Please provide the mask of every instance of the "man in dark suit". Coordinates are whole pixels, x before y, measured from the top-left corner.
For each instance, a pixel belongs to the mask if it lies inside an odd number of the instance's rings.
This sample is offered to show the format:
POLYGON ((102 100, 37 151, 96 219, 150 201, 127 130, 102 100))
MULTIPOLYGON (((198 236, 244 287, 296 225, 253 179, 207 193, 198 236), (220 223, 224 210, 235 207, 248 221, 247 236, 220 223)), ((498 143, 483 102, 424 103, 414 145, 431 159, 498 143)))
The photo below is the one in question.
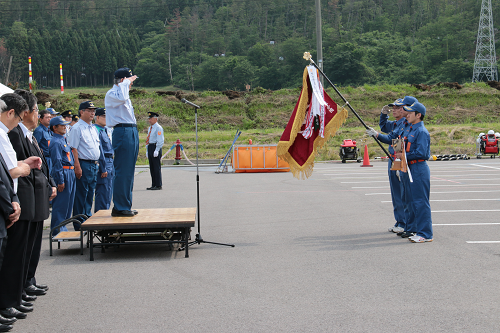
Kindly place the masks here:
POLYGON ((9 132, 8 135, 14 149, 16 151, 18 160, 23 160, 31 156, 37 156, 41 158, 42 162, 41 170, 33 169, 30 175, 25 181, 19 183, 18 196, 21 202, 21 206, 25 207, 33 208, 32 214, 21 214, 21 221, 25 217, 30 217, 29 228, 25 258, 24 275, 24 290, 29 296, 42 295, 49 289, 46 285, 36 284, 35 273, 39 260, 42 240, 43 226, 43 221, 49 217, 49 201, 53 199, 57 194, 55 184, 49 173, 48 164, 34 137, 30 132, 36 128, 38 117, 38 111, 37 100, 34 94, 25 90, 18 90, 14 92, 21 96, 28 104, 29 111, 25 112, 23 118, 23 122, 9 132), (28 181, 32 182, 32 186, 33 194, 29 193, 20 192, 21 188, 28 188, 29 184, 25 186, 20 186, 28 181), (33 197, 33 203, 24 204, 24 201, 31 200, 33 197))
MULTIPOLYGON (((32 308, 21 305, 24 282, 24 257, 26 249, 28 229, 30 216, 24 215, 27 220, 20 221, 8 229, 7 236, 8 236, 4 256, 4 260, 0 272, 0 315, 7 318, 26 318, 26 312, 32 311, 32 308)), ((0 135, 1 153, 8 167, 12 178, 17 178, 17 186, 23 196, 27 196, 34 201, 34 191, 33 186, 26 183, 26 179, 31 175, 31 169, 41 167, 41 159, 38 157, 29 157, 23 161, 18 159, 7 134, 9 132, 18 125, 19 121, 23 119, 24 114, 29 111, 26 101, 20 96, 16 94, 10 93, 1 96, 0 98, 4 103, 5 107, 3 107, 0 113, 0 135), (26 190, 27 185, 29 189, 26 190)), ((29 215, 29 210, 34 209, 34 205, 25 209, 29 215)), ((16 182, 14 179, 14 192, 16 192, 16 182)), ((29 205, 25 200, 23 204, 29 205)), ((23 209, 22 213, 26 213, 23 209)))
MULTIPOLYGON (((1 269, 6 246, 7 230, 9 228, 18 220, 21 211, 18 198, 13 189, 13 181, 10 175, 9 170, 1 154, 0 155, 0 269, 1 269)), ((13 328, 10 324, 12 324, 18 319, 14 318, 6 318, 0 315, 0 331, 7 331, 13 328)), ((5 108, 5 103, 0 100, 0 109, 5 108)))

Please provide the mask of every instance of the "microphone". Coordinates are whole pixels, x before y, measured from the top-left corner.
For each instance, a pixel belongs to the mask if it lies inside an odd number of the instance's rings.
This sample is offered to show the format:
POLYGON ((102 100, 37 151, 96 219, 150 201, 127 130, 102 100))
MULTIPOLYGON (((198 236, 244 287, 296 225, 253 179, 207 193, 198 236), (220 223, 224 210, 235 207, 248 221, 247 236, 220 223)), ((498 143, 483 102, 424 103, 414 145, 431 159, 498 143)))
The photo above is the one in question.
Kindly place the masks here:
POLYGON ((181 102, 182 102, 189 105, 194 107, 198 109, 201 107, 197 105, 183 98, 182 97, 181 102))

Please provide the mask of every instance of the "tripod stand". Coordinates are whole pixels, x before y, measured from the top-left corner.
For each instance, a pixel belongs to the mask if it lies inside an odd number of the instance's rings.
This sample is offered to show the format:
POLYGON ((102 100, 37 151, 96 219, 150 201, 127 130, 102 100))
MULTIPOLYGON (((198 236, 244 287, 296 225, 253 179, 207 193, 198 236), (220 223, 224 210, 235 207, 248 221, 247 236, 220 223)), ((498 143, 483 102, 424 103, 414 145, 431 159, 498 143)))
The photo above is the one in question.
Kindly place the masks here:
MULTIPOLYGON (((228 244, 212 242, 206 241, 202 239, 200 228, 200 213, 199 178, 199 173, 198 150, 198 133, 197 118, 199 106, 191 102, 190 102, 183 98, 181 101, 185 103, 194 107, 195 111, 195 127, 196 149, 196 172, 197 194, 197 204, 198 226, 198 233, 197 233, 194 241, 189 242, 187 246, 191 246, 191 245, 204 243, 227 246, 234 247, 236 246, 233 244, 228 244)), ((182 251, 186 248, 183 246, 177 250, 182 251)), ((185 236, 188 237, 187 233, 185 236)))

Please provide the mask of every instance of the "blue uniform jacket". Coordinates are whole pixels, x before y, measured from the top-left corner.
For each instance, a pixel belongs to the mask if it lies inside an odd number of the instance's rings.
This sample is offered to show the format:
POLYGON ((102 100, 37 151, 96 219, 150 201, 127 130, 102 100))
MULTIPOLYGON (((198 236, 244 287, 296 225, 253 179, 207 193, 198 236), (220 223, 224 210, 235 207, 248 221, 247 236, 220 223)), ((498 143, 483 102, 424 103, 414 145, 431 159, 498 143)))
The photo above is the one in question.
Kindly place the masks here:
POLYGON ((389 116, 385 114, 381 113, 380 118, 379 125, 382 132, 389 133, 390 137, 384 135, 385 138, 381 138, 381 134, 376 138, 380 140, 379 141, 390 144, 389 148, 389 152, 392 156, 394 154, 394 150, 392 146, 392 139, 399 137, 403 133, 405 128, 407 124, 406 118, 402 117, 402 118, 396 121, 388 121, 389 116), (383 139, 389 140, 390 142, 383 141, 383 139), (393 132, 396 132, 393 136, 393 132))
POLYGON ((96 124, 95 126, 99 134, 100 144, 99 170, 98 180, 100 178, 100 174, 106 172, 110 173, 113 168, 113 162, 109 159, 113 157, 113 149, 111 141, 107 133, 107 129, 96 124))
POLYGON ((41 124, 34 130, 33 134, 35 137, 38 143, 44 154, 44 156, 48 157, 49 155, 49 147, 52 137, 52 132, 46 127, 41 124))
POLYGON ((50 146, 50 157, 53 163, 51 174, 56 184, 60 185, 64 183, 63 170, 65 165, 67 167, 74 166, 74 157, 70 147, 66 141, 64 137, 58 134, 54 134, 50 146))
POLYGON ((430 135, 425 127, 423 121, 409 126, 409 130, 407 134, 405 139, 406 149, 406 155, 407 161, 416 160, 423 160, 427 161, 430 157, 430 135))

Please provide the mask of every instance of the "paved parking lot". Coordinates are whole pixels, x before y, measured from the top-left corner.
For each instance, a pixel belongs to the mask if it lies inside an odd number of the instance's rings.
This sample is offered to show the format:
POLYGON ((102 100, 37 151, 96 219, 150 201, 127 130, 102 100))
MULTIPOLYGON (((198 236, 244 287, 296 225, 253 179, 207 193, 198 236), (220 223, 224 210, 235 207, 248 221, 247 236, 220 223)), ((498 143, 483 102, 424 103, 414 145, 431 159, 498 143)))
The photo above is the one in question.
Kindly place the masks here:
MULTIPOLYGON (((312 178, 297 181, 290 173, 255 174, 214 174, 215 167, 200 167, 201 234, 206 241, 236 244, 235 248, 206 244, 191 246, 189 259, 163 245, 132 246, 95 253, 95 262, 89 262, 88 250, 80 257, 77 243, 66 243, 50 257, 48 242, 44 242, 37 280, 50 286, 49 293, 35 301, 35 311, 15 325, 13 332, 169 332, 174 331, 203 332, 495 332, 499 328, 500 232, 500 159, 431 162, 431 204, 434 227, 434 243, 415 244, 386 231, 393 223, 386 163, 376 161, 373 168, 362 168, 356 163, 317 163, 312 178)), ((148 169, 138 169, 134 193, 134 208, 196 207, 196 169, 191 167, 163 168, 164 191, 145 191, 150 185, 148 169)))

